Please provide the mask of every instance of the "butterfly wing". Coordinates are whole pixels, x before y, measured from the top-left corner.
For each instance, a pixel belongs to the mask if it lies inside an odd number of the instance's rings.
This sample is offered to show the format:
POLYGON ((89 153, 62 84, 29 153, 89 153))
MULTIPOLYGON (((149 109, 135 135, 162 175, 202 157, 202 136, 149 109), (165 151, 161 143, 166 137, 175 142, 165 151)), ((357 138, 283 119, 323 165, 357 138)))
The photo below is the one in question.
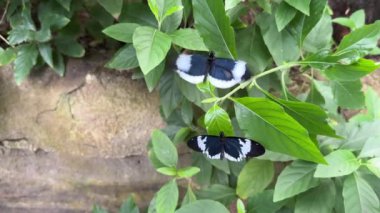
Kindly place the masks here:
POLYGON ((208 59, 206 56, 195 54, 194 55, 180 54, 176 61, 177 72, 181 78, 193 84, 197 84, 202 82, 204 79, 206 74, 207 74, 209 67, 208 63, 208 59))
POLYGON ((208 158, 213 159, 221 159, 221 151, 222 153, 223 146, 220 142, 220 138, 218 136, 200 135, 201 136, 196 136, 190 139, 187 143, 189 147, 195 151, 201 152, 207 155, 208 158))
POLYGON ((241 82, 242 81, 249 79, 251 77, 250 72, 247 68, 246 63, 247 62, 241 61, 235 61, 231 59, 219 58, 215 58, 213 61, 210 71, 209 76, 209 80, 211 84, 218 88, 229 88, 241 82))
POLYGON ((232 161, 240 161, 248 157, 254 157, 262 155, 265 153, 265 148, 260 144, 252 140, 244 138, 234 137, 227 137, 225 138, 226 142, 224 144, 225 158, 232 161))

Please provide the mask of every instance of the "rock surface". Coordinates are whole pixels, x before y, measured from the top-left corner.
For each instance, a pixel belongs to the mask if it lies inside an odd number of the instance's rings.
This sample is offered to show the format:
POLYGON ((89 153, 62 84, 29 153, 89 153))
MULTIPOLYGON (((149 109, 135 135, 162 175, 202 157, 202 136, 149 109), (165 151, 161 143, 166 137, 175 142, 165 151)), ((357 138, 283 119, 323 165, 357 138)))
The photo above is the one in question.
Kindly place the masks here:
POLYGON ((19 87, 14 83, 11 67, 2 67, 0 71, 0 186, 0 212, 88 212, 95 202, 112 209, 117 208, 130 192, 137 192, 140 204, 145 205, 159 186, 166 180, 154 171, 146 158, 146 146, 153 129, 163 127, 164 123, 160 116, 158 95, 147 91, 144 82, 131 80, 130 74, 108 70, 102 67, 107 60, 98 55, 79 60, 71 59, 67 64, 67 72, 65 78, 60 78, 50 70, 35 71, 31 77, 19 87))

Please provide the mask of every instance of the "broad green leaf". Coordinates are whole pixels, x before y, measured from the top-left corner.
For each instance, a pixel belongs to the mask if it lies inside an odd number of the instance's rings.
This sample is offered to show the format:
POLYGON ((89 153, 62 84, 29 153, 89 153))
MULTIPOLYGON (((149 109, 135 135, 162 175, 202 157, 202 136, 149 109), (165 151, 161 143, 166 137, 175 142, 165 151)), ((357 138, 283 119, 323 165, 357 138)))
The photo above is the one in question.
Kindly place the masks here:
POLYGON ((352 81, 357 80, 364 76, 369 74, 379 68, 380 68, 380 63, 377 63, 372 60, 361 58, 356 63, 348 65, 336 65, 329 68, 324 72, 329 79, 337 81, 352 81))
POLYGON ((65 70, 65 64, 63 56, 59 53, 58 52, 54 52, 53 55, 53 68, 54 72, 56 72, 60 77, 64 76, 65 70))
POLYGON ((219 135, 221 131, 222 133, 223 131, 226 136, 234 136, 233 128, 228 113, 223 109, 217 105, 212 106, 207 112, 205 116, 205 123, 207 130, 208 134, 213 135, 219 135))
POLYGON ((212 173, 212 166, 205 158, 201 153, 194 153, 193 156, 193 163, 192 165, 197 167, 200 168, 200 171, 196 176, 197 183, 201 185, 209 185, 212 173))
POLYGON ((333 180, 328 180, 327 182, 323 182, 317 187, 310 190, 303 194, 298 196, 295 206, 295 213, 306 213, 304 212, 313 213, 329 213, 333 212, 333 208, 335 203, 336 189, 333 180))
POLYGON ((379 157, 377 158, 373 158, 367 161, 366 165, 369 170, 379 178, 380 178, 380 159, 379 157))
POLYGON ((59 36, 54 39, 54 42, 59 52, 66 56, 75 57, 79 58, 84 56, 85 52, 85 50, 81 44, 80 44, 72 38, 61 36, 59 36))
MULTIPOLYGON (((40 29, 40 31, 47 31, 50 29, 55 30, 60 29, 67 25, 70 21, 67 11, 63 8, 60 6, 62 5, 55 1, 48 1, 43 4, 39 5, 38 12, 38 18, 41 24, 40 29)), ((46 33, 50 34, 50 31, 46 33)))
POLYGON ((177 172, 176 168, 172 167, 162 167, 157 169, 156 170, 156 171, 162 174, 169 176, 176 176, 177 172))
POLYGON ((225 12, 222 0, 193 0, 193 11, 194 15, 195 25, 208 49, 215 51, 217 57, 233 58, 237 58, 237 55, 235 43, 235 36, 233 28, 230 25, 229 19, 225 12))
POLYGON ((146 75, 144 77, 145 82, 148 88, 149 92, 152 92, 159 82, 160 79, 165 69, 165 61, 162 61, 161 63, 146 75))
POLYGON ((369 184, 362 178, 356 174, 352 174, 345 179, 343 187, 343 193, 345 213, 350 213, 364 212, 368 213, 379 213, 379 200, 377 196, 369 184))
POLYGON ((185 204, 189 204, 197 200, 195 195, 192 190, 191 185, 192 184, 188 184, 187 191, 184 197, 183 198, 181 205, 182 206, 187 205, 185 204))
POLYGON ((354 20, 355 28, 359 28, 365 25, 365 11, 363 9, 359 9, 361 10, 358 10, 351 14, 350 19, 354 20))
POLYGON ((360 163, 353 153, 351 151, 345 150, 336 150, 338 151, 331 152, 329 155, 325 156, 325 160, 326 160, 328 164, 327 165, 319 164, 314 174, 314 177, 323 178, 327 178, 344 176, 352 173, 358 169, 360 165, 360 163))
POLYGON ((166 55, 170 49, 171 41, 170 37, 164 33, 161 32, 156 29, 149 27, 137 27, 133 35, 133 45, 135 48, 140 67, 144 75, 148 74, 151 70, 157 66, 165 59, 166 55))
POLYGON ((97 0, 97 2, 115 18, 119 17, 123 4, 123 0, 97 0))
POLYGON ((165 73, 161 78, 159 85, 160 103, 163 113, 165 118, 168 118, 175 108, 177 108, 179 104, 182 99, 182 95, 180 90, 175 80, 175 76, 171 73, 165 73))
POLYGON ((286 204, 285 200, 277 202, 273 202, 273 190, 266 190, 253 196, 248 198, 247 212, 250 213, 257 213, 261 212, 270 213, 274 213, 281 209, 282 206, 286 204))
POLYGON ((280 3, 275 12, 275 18, 278 31, 282 31, 289 23, 295 16, 297 11, 292 7, 284 1, 280 3))
POLYGON ((210 182, 212 183, 210 184, 219 184, 228 185, 229 183, 229 179, 228 174, 220 170, 216 170, 214 169, 212 174, 210 182))
POLYGON ((172 42, 177 45, 186 49, 192 50, 203 51, 208 51, 208 49, 205 45, 202 38, 199 33, 196 29, 188 28, 184 28, 186 29, 180 29, 171 34, 172 42))
POLYGON ((204 110, 205 111, 206 111, 213 105, 209 104, 202 103, 202 100, 209 98, 212 96, 209 94, 203 93, 197 89, 194 85, 178 77, 176 74, 175 79, 182 94, 185 97, 194 104, 198 106, 204 110))
POLYGON ((306 37, 304 41, 303 42, 303 48, 305 51, 314 53, 324 49, 329 49, 331 48, 332 40, 333 26, 332 28, 331 18, 330 14, 326 11, 323 15, 320 20, 314 27, 306 37), (320 35, 325 35, 323 36, 320 35))
POLYGON ((0 66, 3 66, 8 64, 12 62, 16 57, 16 53, 14 49, 10 47, 9 47, 5 50, 1 48, 0 49, 0 66))
POLYGON ((169 8, 165 12, 162 23, 161 28, 162 31, 168 33, 172 33, 178 28, 181 23, 183 15, 183 13, 182 8, 183 10, 182 1, 180 0, 162 0, 160 1, 165 2, 165 7, 169 8))
POLYGON ((102 32, 108 36, 119 41, 125 42, 127 43, 131 43, 132 41, 133 34, 136 28, 140 26, 139 25, 134 23, 118 23, 113 25, 112 25, 104 29, 102 32))
POLYGON ((256 0, 257 4, 266 12, 270 14, 271 14, 272 9, 271 5, 272 7, 270 0, 256 0))
POLYGON ((174 145, 175 144, 179 144, 185 141, 186 137, 190 134, 191 130, 191 129, 187 127, 184 127, 177 131, 177 134, 176 132, 175 136, 173 140, 174 145))
POLYGON ((236 192, 241 198, 245 199, 252 195, 262 192, 272 181, 274 174, 274 167, 272 162, 263 160, 258 160, 252 159, 246 163, 239 175, 237 185, 236 192))
POLYGON ((140 212, 137 205, 136 204, 134 200, 133 196, 129 196, 127 200, 123 202, 123 203, 119 211, 119 213, 138 213, 140 212))
POLYGON ((273 161, 284 162, 296 160, 295 158, 288 155, 276 152, 270 151, 271 150, 266 150, 264 155, 257 157, 257 159, 268 160, 273 161))
POLYGON ((238 5, 241 1, 242 3, 242 0, 226 0, 225 3, 225 9, 226 11, 231 9, 238 5))
POLYGON ((370 137, 366 140, 364 145, 358 157, 360 158, 375 157, 380 157, 380 138, 379 136, 375 137, 377 136, 373 137, 370 137))
POLYGON ((102 207, 98 205, 94 205, 92 211, 92 213, 106 213, 109 212, 102 207))
POLYGON ((69 12, 70 10, 71 0, 56 0, 61 6, 69 12))
POLYGON ((235 100, 235 109, 240 128, 253 139, 263 144, 266 149, 287 154, 302 159, 315 162, 323 163, 325 162, 322 155, 316 146, 310 139, 307 130, 303 127, 287 114, 281 106, 265 98, 240 98, 235 100))
POLYGON ((191 177, 200 172, 200 169, 196 167, 184 167, 186 168, 182 168, 178 169, 177 174, 179 177, 186 178, 191 177))
POLYGON ((290 5, 296 9, 309 16, 309 15, 310 4, 311 0, 285 0, 285 2, 286 2, 290 5))
POLYGON ((332 84, 333 93, 338 105, 345 108, 354 109, 362 108, 364 104, 365 100, 364 94, 361 90, 362 86, 361 82, 358 80, 356 81, 347 81, 349 82, 343 81, 344 82, 337 81, 333 81, 332 84))
POLYGON ((327 0, 311 0, 310 3, 310 15, 305 17, 304 21, 303 22, 302 33, 301 40, 303 41, 313 29, 317 24, 320 20, 322 16, 327 3, 327 0))
POLYGON ((18 85, 21 84, 22 81, 26 79, 34 65, 36 65, 38 54, 38 50, 35 44, 31 43, 29 44, 23 44, 19 46, 18 45, 17 56, 14 62, 14 72, 15 70, 14 76, 15 80, 18 85))
POLYGON ((8 32, 8 36, 7 41, 8 39, 9 44, 14 45, 19 44, 26 41, 30 41, 33 40, 35 32, 31 30, 22 28, 14 28, 8 32))
POLYGON ((335 132, 327 123, 327 115, 324 110, 320 107, 316 105, 303 102, 289 101, 278 99, 275 101, 280 104, 284 108, 285 112, 291 116, 299 123, 305 128, 307 129, 309 133, 320 135, 332 136, 332 137, 336 136, 335 132))
POLYGON ((237 202, 236 207, 237 205, 237 213, 246 213, 245 205, 244 204, 242 200, 240 199, 238 199, 237 202))
POLYGON ((351 29, 352 30, 354 30, 356 27, 354 20, 353 20, 349 18, 341 17, 339 17, 332 20, 333 23, 336 23, 340 25, 345 26, 351 29))
POLYGON ((116 52, 111 59, 110 59, 105 66, 108 68, 120 70, 129 70, 135 68, 139 66, 135 50, 133 46, 134 45, 125 45, 116 52))
POLYGON ((246 61, 250 70, 256 72, 260 72, 264 71, 267 66, 271 63, 271 56, 267 47, 266 47, 262 36, 260 30, 257 25, 252 26, 254 27, 249 27, 243 30, 238 31, 236 37, 236 42, 239 59, 246 61))
POLYGON ((156 167, 156 169, 165 167, 167 166, 163 164, 157 157, 153 150, 154 149, 151 149, 148 151, 148 155, 150 162, 155 169, 156 167))
POLYGON ((236 198, 236 193, 234 189, 224 185, 218 184, 214 184, 207 188, 205 188, 197 192, 196 194, 199 199, 212 199, 222 203, 227 206, 231 204, 236 198))
POLYGON ((162 132, 158 130, 155 130, 152 134, 152 140, 153 150, 159 160, 164 164, 169 167, 176 167, 178 159, 177 151, 176 148, 170 140, 167 135, 162 132))
POLYGON ((45 62, 51 67, 53 67, 53 58, 52 49, 50 45, 50 43, 39 43, 38 46, 39 52, 45 62))
POLYGON ((280 32, 278 32, 274 18, 268 14, 262 13, 257 18, 257 22, 261 30, 263 37, 265 43, 274 60, 277 65, 282 65, 284 62, 297 60, 299 56, 299 50, 297 44, 297 38, 287 29, 285 29, 280 32))
POLYGON ((120 23, 121 22, 127 22, 134 23, 146 26, 157 27, 157 21, 156 21, 154 16, 147 5, 144 3, 128 3, 122 10, 122 12, 119 18, 120 23))
POLYGON ((369 50, 374 48, 377 44, 377 40, 379 39, 380 35, 380 21, 376 21, 376 22, 372 24, 366 25, 353 31, 349 34, 345 36, 344 37, 340 43, 337 49, 337 52, 341 52, 353 49, 364 50, 369 50))
POLYGON ((227 174, 230 174, 230 170, 229 165, 227 160, 222 160, 212 159, 206 158, 207 160, 208 161, 214 166, 218 169, 222 171, 227 174))
POLYGON ((309 93, 307 98, 306 101, 319 106, 323 105, 325 102, 324 98, 316 86, 315 80, 312 80, 312 85, 310 87, 309 93))
POLYGON ((175 178, 167 183, 157 192, 156 203, 156 209, 157 213, 174 213, 174 212, 176 208, 179 196, 179 193, 177 184, 175 178))
POLYGON ((176 213, 221 213, 229 213, 229 211, 223 205, 218 202, 211 200, 198 200, 186 205, 185 205, 176 211, 176 213))
POLYGON ((275 202, 289 198, 308 190, 309 189, 315 187, 319 184, 319 181, 313 177, 314 172, 316 168, 316 164, 303 161, 294 161, 293 163, 285 168, 278 177, 275 187, 273 200, 275 202))

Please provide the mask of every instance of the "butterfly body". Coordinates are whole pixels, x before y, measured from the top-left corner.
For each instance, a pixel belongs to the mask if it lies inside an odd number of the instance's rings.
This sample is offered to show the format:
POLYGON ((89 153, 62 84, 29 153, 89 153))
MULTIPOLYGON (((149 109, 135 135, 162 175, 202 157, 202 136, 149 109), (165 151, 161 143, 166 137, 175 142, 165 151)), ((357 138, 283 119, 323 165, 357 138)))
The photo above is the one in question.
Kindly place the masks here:
POLYGON ((204 135, 196 136, 192 138, 188 141, 188 146, 192 149, 196 151, 204 153, 208 158, 213 159, 225 159, 232 161, 241 161, 245 158, 250 157, 254 157, 259 156, 265 153, 265 148, 260 144, 252 140, 244 138, 236 137, 224 137, 223 133, 221 133, 220 136, 204 135))
POLYGON ((231 59, 221 58, 215 58, 212 54, 208 57, 202 55, 196 54, 190 55, 184 54, 180 54, 176 61, 177 71, 180 77, 189 82, 195 84, 201 83, 203 81, 208 78, 211 84, 218 88, 229 88, 245 80, 249 79, 251 75, 246 65, 246 62, 240 60, 236 61, 231 59))

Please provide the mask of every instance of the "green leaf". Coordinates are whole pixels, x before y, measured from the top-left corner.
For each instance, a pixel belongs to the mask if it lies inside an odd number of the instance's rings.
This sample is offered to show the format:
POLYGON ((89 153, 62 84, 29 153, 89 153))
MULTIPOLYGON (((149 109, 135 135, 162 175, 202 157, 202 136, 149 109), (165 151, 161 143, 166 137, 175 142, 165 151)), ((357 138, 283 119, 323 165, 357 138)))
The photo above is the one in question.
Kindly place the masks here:
POLYGON ((350 213, 364 212, 368 213, 375 213, 379 212, 379 200, 377 196, 369 184, 362 178, 356 174, 352 174, 345 179, 343 187, 343 193, 345 213, 350 213))
POLYGON ((102 32, 108 36, 116 40, 128 43, 131 43, 132 41, 133 34, 136 28, 140 26, 140 25, 133 23, 119 23, 110 26, 104 29, 102 32))
POLYGON ((50 45, 50 43, 39 43, 38 46, 39 52, 42 57, 47 64, 51 67, 54 67, 53 62, 53 58, 52 49, 50 45))
POLYGON ((322 155, 314 143, 310 139, 307 130, 294 120, 293 118, 286 114, 283 108, 277 104, 264 98, 240 98, 235 100, 235 109, 240 128, 253 139, 263 144, 268 149, 274 151, 283 153, 300 158, 305 160, 322 163, 325 162, 322 155))
POLYGON ((120 70, 129 70, 135 68, 139 66, 134 47, 131 45, 125 45, 116 52, 111 59, 107 63, 105 66, 108 68, 120 70))
POLYGON ((18 86, 22 81, 26 79, 34 65, 36 64, 38 55, 38 51, 36 45, 32 43, 28 44, 25 44, 18 46, 17 57, 14 62, 14 72, 15 70, 14 77, 18 86))
POLYGON ((179 196, 179 193, 177 184, 175 178, 167 183, 157 192, 156 203, 156 209, 157 213, 174 213, 174 212, 176 208, 179 196))
POLYGON ((260 28, 266 45, 274 60, 277 65, 281 65, 287 61, 293 61, 299 58, 299 51, 297 43, 297 38, 293 35, 292 35, 288 29, 285 29, 280 32, 278 32, 274 18, 268 14, 262 13, 257 18, 257 22, 260 28))
POLYGON ((226 0, 225 3, 225 9, 226 11, 231 9, 235 7, 241 2, 243 1, 241 0, 226 0))
POLYGON ((70 10, 71 0, 56 0, 66 11, 70 12, 70 10))
POLYGON ((52 67, 55 73, 56 72, 60 77, 64 76, 65 70, 65 64, 63 56, 59 53, 58 52, 54 52, 53 55, 53 67, 52 67))
POLYGON ((319 181, 313 177, 314 172, 316 168, 316 164, 303 161, 294 161, 293 163, 285 168, 278 177, 275 187, 273 200, 275 202, 289 198, 306 191, 311 188, 316 187, 319 183, 319 181))
POLYGON ((135 23, 146 26, 157 27, 157 21, 156 21, 154 16, 149 9, 148 5, 144 3, 127 3, 129 4, 125 7, 124 7, 120 16, 119 19, 120 22, 126 22, 135 23))
POLYGON ((98 3, 108 12, 115 18, 119 17, 123 4, 123 0, 97 0, 98 3))
POLYGON ((229 19, 225 12, 222 0, 193 0, 193 10, 196 29, 198 30, 206 45, 209 49, 214 51, 217 57, 233 58, 237 58, 236 48, 235 43, 235 36, 233 28, 230 25, 229 19))
POLYGON ((176 167, 178 159, 177 151, 176 148, 170 140, 167 135, 162 132, 158 130, 154 130, 152 134, 152 140, 153 150, 159 160, 164 164, 169 167, 176 167))
POLYGON ((165 61, 162 61, 161 63, 146 75, 144 77, 145 82, 148 88, 149 92, 152 92, 159 82, 160 79, 164 71, 165 67, 165 61))
POLYGON ((353 49, 364 50, 369 50, 375 48, 377 44, 377 40, 379 39, 380 35, 380 21, 376 21, 376 22, 372 24, 366 25, 353 31, 349 34, 345 36, 344 37, 340 43, 337 49, 337 52, 341 52, 353 49))
POLYGON ((153 167, 157 169, 160 168, 165 167, 167 166, 162 163, 161 162, 157 157, 153 150, 152 149, 148 151, 148 156, 151 163, 153 167))
POLYGON ((310 4, 311 0, 285 0, 285 2, 286 2, 290 5, 296 9, 309 16, 309 12, 310 4))
POLYGON ((55 38, 54 42, 59 52, 63 54, 71 57, 75 57, 79 58, 84 56, 85 52, 85 50, 82 45, 77 42, 72 38, 60 36, 59 36, 55 38))
POLYGON ((213 159, 206 158, 213 166, 227 174, 230 174, 230 170, 229 165, 227 160, 223 160, 213 159))
POLYGON ((0 66, 3 66, 8 64, 12 62, 16 57, 16 53, 14 49, 10 47, 9 47, 5 50, 4 51, 1 47, 0 50, 0 66))
POLYGON ((156 171, 162 174, 169 176, 175 176, 177 175, 177 171, 176 168, 172 167, 163 167, 156 169, 156 171))
POLYGON ((271 14, 272 9, 270 0, 256 0, 257 4, 266 12, 270 14, 271 14))
POLYGON ((123 203, 119 211, 119 213, 138 213, 140 212, 137 205, 136 204, 134 200, 133 196, 129 196, 127 200, 123 202, 123 203))
POLYGON ((175 80, 175 75, 171 73, 165 73, 162 77, 160 81, 159 87, 160 99, 160 104, 165 118, 168 118, 175 108, 177 108, 179 104, 182 99, 182 95, 180 90, 175 80))
POLYGON ((321 93, 316 86, 315 80, 312 80, 312 85, 310 87, 309 93, 307 98, 306 101, 316 105, 324 105, 325 101, 324 98, 321 93))
POLYGON ((218 184, 214 184, 207 188, 205 188, 201 190, 196 193, 198 198, 201 199, 212 199, 216 201, 220 202, 227 206, 231 204, 236 198, 236 194, 234 189, 224 185, 218 184))
POLYGON ((239 175, 237 185, 236 192, 241 198, 245 199, 250 196, 261 192, 271 183, 274 175, 274 167, 272 162, 263 160, 258 160, 252 159, 246 163, 239 175))
POLYGON ((380 178, 380 159, 379 157, 377 158, 373 158, 367 161, 366 165, 369 170, 379 178, 380 178))
POLYGON ((194 202, 193 202, 182 207, 175 212, 178 213, 222 213, 229 213, 229 212, 223 205, 218 202, 211 200, 198 200, 194 202))
POLYGON ((191 131, 191 129, 187 127, 184 127, 177 131, 177 134, 176 132, 175 136, 173 140, 174 144, 179 144, 183 142, 190 133, 191 131))
POLYGON ((364 106, 365 98, 363 93, 361 90, 362 86, 361 82, 359 80, 355 81, 351 81, 345 82, 333 81, 332 84, 333 93, 338 105, 345 108, 354 109, 362 108, 364 106))
POLYGON ((303 41, 313 29, 317 24, 320 20, 322 16, 327 3, 327 0, 311 0, 310 3, 310 16, 305 17, 303 24, 301 40, 303 41))
POLYGON ((26 41, 30 41, 33 40, 35 32, 35 31, 30 30, 22 28, 14 28, 8 32, 9 35, 7 39, 9 43, 9 44, 14 45, 19 44, 26 41))
POLYGON ((224 132, 226 136, 233 136, 234 134, 232 125, 229 116, 225 110, 221 108, 217 105, 212 106, 207 112, 205 116, 205 123, 207 130, 208 134, 214 135, 218 135, 221 133, 219 132, 224 132))
POLYGON ((161 32, 156 29, 149 27, 137 27, 133 35, 133 44, 136 52, 140 67, 144 75, 148 74, 151 70, 157 66, 165 59, 166 55, 170 49, 171 41, 170 37, 164 33, 161 32))
POLYGON ((332 20, 333 23, 336 23, 340 25, 345 26, 351 29, 352 30, 354 30, 356 28, 354 20, 353 20, 349 18, 341 17, 339 17, 332 20))
POLYGON ((334 182, 331 180, 326 181, 328 182, 324 182, 317 187, 310 190, 303 194, 298 196, 295 206, 295 213, 306 213, 304 212, 313 213, 329 213, 333 212, 333 208, 335 203, 336 190, 334 182))
POLYGON ((212 166, 205 158, 201 153, 194 153, 193 156, 193 163, 192 165, 197 167, 200 168, 200 171, 196 176, 197 183, 201 185, 209 185, 212 173, 212 166))
POLYGON ((162 20, 164 20, 162 22, 161 29, 163 32, 170 33, 174 32, 179 26, 181 24, 183 13, 182 8, 183 10, 182 1, 180 0, 162 0, 160 1, 165 2, 165 6, 167 9, 162 20))
POLYGON ((236 207, 237 205, 237 213, 246 213, 245 205, 244 204, 241 199, 238 199, 237 202, 236 207))
POLYGON ((354 20, 355 28, 359 28, 365 25, 365 11, 363 9, 359 9, 361 10, 358 10, 351 14, 350 19, 354 20))
POLYGON ((323 14, 323 16, 306 37, 304 41, 303 42, 303 48, 305 51, 314 53, 319 51, 323 49, 329 49, 331 48, 332 40, 332 36, 333 30, 331 18, 330 13, 329 15, 327 11, 323 14), (323 36, 320 35, 325 35, 323 36))
POLYGON ((98 205, 94 205, 92 211, 92 213, 107 213, 107 210, 106 210, 100 206, 98 205))
POLYGON ((201 108, 205 111, 207 111, 211 106, 211 104, 206 104, 202 103, 202 100, 212 97, 210 96, 212 95, 203 93, 197 89, 194 85, 178 77, 178 75, 176 75, 175 79, 183 96, 190 101, 201 108))
POLYGON ((184 197, 183 198, 181 205, 182 206, 195 202, 197 200, 195 195, 192 190, 191 185, 192 184, 188 184, 187 191, 184 197))
POLYGON ((246 61, 248 65, 249 69, 255 72, 260 72, 264 71, 266 67, 270 64, 271 60, 271 56, 265 44, 259 28, 255 25, 242 30, 238 31, 236 38, 236 42, 239 59, 246 61))
POLYGON ((325 71, 326 76, 330 79, 332 80, 341 81, 352 81, 357 80, 364 76, 369 74, 379 68, 380 68, 380 63, 376 63, 372 60, 361 58, 356 63, 348 65, 337 65, 333 66, 325 71))
POLYGON ((199 33, 196 29, 188 28, 184 28, 186 29, 180 29, 171 34, 172 42, 177 45, 186 49, 192 50, 203 51, 209 51, 208 49, 205 45, 202 38, 199 33))
POLYGON ((345 150, 336 150, 338 151, 331 152, 329 155, 325 156, 325 160, 327 161, 328 165, 319 164, 315 172, 314 177, 323 178, 327 178, 344 176, 350 174, 358 169, 360 165, 360 163, 353 153, 351 151, 345 150))
POLYGON ((270 213, 274 213, 281 209, 282 206, 286 204, 286 201, 274 202, 273 199, 273 190, 266 190, 253 196, 248 199, 247 212, 250 213, 257 213, 261 212, 270 213))
POLYGON ((280 3, 280 4, 277 8, 275 14, 275 18, 278 31, 282 31, 290 22, 295 16, 297 11, 292 7, 284 1, 280 3))
POLYGON ((380 157, 380 137, 376 136, 372 137, 370 137, 366 140, 364 145, 358 157, 360 158, 373 157, 380 157))
POLYGON ((178 177, 185 178, 191 177, 200 172, 200 169, 196 167, 188 167, 184 168, 178 169, 177 173, 178 177))
POLYGON ((201 103, 205 103, 204 104, 216 102, 218 99, 218 97, 211 97, 213 98, 208 98, 201 101, 201 103))

